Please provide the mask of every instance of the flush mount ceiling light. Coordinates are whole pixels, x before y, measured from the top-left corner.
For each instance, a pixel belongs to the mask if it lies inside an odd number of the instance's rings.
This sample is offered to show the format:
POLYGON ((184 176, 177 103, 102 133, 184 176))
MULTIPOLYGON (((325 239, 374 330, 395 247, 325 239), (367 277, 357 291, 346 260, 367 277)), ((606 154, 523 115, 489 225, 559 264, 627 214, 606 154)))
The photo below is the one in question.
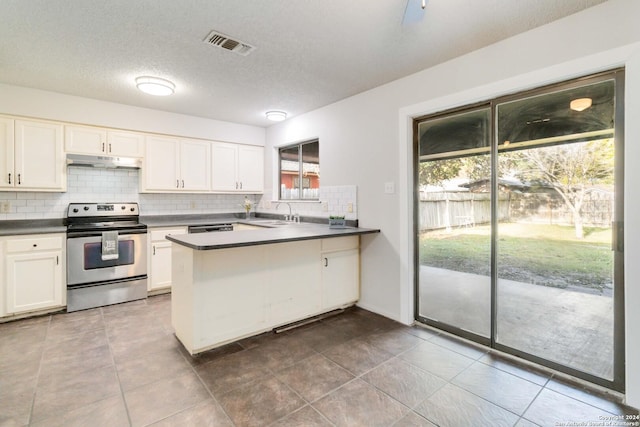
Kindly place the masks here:
POLYGON ((570 102, 570 108, 575 111, 582 111, 592 106, 592 99, 590 98, 577 98, 579 99, 575 99, 570 102))
POLYGON ((148 94, 156 96, 167 96, 173 94, 175 90, 175 85, 170 81, 163 79, 154 77, 146 76, 143 76, 136 78, 136 87, 140 90, 148 94))
POLYGON ((268 120, 279 122, 285 120, 287 116, 286 112, 280 111, 269 111, 265 113, 268 120))

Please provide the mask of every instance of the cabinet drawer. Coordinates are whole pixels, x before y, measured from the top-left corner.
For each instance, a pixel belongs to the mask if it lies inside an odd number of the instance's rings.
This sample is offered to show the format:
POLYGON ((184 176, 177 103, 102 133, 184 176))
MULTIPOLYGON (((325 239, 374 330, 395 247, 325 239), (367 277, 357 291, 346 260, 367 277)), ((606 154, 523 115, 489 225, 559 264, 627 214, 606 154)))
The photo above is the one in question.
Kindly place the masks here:
POLYGON ((187 228, 177 228, 175 229, 171 229, 153 230, 150 232, 151 236, 151 241, 161 241, 165 240, 165 235, 172 235, 187 234, 187 228))
POLYGON ((335 251, 354 249, 359 248, 359 236, 346 236, 344 237, 339 237, 326 239, 322 239, 322 252, 335 251))
POLYGON ((7 244, 6 249, 8 253, 19 252, 39 251, 43 250, 62 249, 63 245, 63 239, 59 236, 52 237, 37 237, 11 240, 7 240, 7 244))

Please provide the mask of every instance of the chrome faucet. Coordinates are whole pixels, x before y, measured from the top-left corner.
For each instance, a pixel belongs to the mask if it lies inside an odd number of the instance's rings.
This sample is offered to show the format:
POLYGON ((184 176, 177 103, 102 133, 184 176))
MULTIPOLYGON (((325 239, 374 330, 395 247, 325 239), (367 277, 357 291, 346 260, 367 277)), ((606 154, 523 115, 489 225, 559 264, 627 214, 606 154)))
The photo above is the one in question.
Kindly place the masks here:
POLYGON ((287 205, 289 209, 289 214, 287 215, 285 215, 285 221, 288 221, 293 220, 292 212, 290 203, 286 202, 278 202, 276 206, 276 212, 281 203, 283 203, 287 205))

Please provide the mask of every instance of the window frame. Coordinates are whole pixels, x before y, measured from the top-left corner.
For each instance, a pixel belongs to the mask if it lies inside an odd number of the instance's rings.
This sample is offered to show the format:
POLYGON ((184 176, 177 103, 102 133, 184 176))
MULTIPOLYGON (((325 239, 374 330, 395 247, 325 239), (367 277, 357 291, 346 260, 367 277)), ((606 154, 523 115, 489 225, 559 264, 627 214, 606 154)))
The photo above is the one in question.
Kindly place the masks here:
POLYGON ((304 201, 315 202, 319 201, 319 193, 317 198, 302 198, 302 190, 305 186, 293 187, 299 189, 298 198, 282 198, 282 151, 297 148, 298 152, 298 173, 294 180, 300 184, 304 182, 310 178, 304 176, 303 164, 304 166, 303 157, 303 146, 311 144, 318 144, 318 170, 320 166, 319 153, 319 137, 278 147, 278 155, 277 159, 278 165, 278 201, 284 201, 288 202, 293 201, 304 201))

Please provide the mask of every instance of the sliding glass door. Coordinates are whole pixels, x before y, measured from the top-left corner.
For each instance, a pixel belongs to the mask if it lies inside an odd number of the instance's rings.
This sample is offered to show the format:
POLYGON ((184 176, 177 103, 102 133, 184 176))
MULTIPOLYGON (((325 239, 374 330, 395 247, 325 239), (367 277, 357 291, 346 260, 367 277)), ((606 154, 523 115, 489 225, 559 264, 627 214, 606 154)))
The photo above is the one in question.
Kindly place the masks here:
POLYGON ((417 283, 417 316, 418 320, 620 391, 624 384, 623 278, 621 226, 622 222, 623 72, 618 71, 499 99, 480 107, 418 119, 415 124, 417 169, 416 213, 417 283))
POLYGON ((485 105, 470 110, 431 119, 418 124, 417 131, 420 136, 418 178, 419 183, 417 220, 418 226, 419 282, 419 316, 430 319, 444 329, 451 327, 489 339, 491 327, 491 221, 490 148, 490 108, 485 105))

